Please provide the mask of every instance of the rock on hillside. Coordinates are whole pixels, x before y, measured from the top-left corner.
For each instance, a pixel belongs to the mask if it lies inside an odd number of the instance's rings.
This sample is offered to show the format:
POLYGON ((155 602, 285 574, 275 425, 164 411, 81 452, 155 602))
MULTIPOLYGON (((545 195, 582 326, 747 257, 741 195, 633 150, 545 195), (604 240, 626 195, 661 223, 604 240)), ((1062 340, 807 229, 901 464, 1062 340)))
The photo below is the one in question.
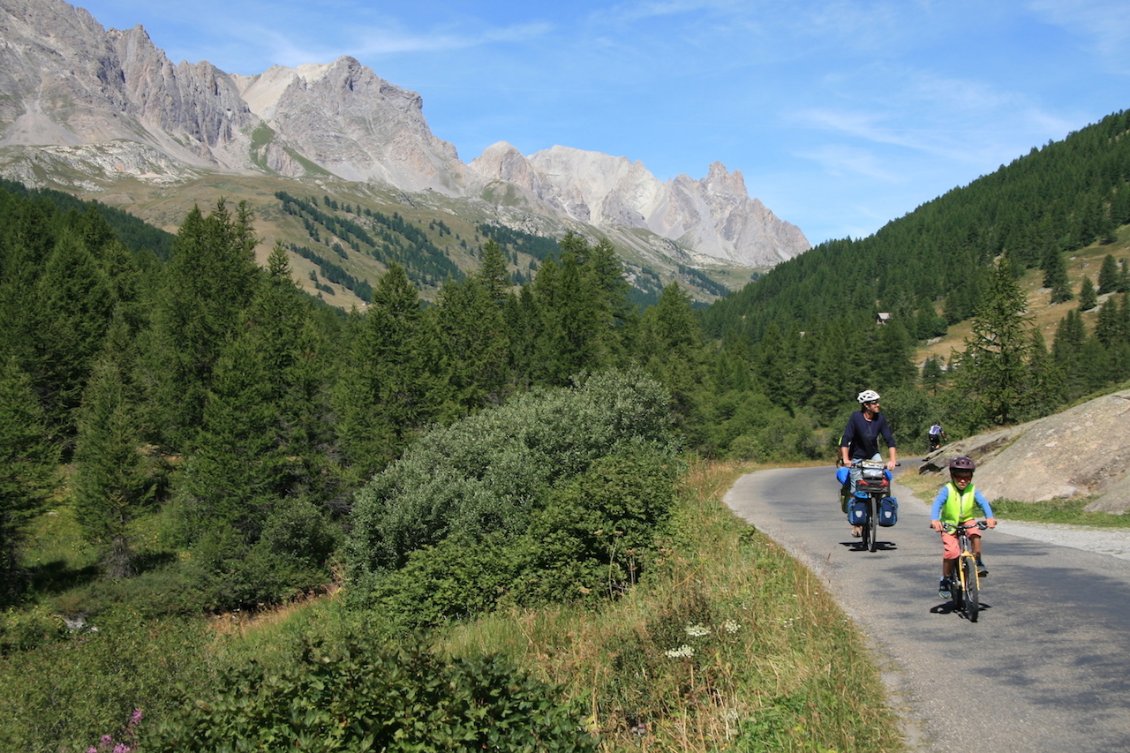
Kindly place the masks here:
POLYGON ((1097 398, 1060 413, 1016 426, 1003 428, 951 443, 926 458, 919 472, 941 474, 949 458, 958 454, 968 454, 978 462, 976 482, 990 497, 1032 502, 1090 496, 1097 497, 1084 509, 1121 514, 1130 510, 1130 389, 1097 398))

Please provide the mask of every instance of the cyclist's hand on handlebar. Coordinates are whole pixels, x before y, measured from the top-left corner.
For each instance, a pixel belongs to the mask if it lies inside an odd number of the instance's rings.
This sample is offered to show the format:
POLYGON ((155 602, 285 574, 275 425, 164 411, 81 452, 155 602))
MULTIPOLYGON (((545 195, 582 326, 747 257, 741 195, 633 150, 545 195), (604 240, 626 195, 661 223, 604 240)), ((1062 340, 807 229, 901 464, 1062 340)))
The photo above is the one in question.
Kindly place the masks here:
POLYGON ((987 518, 986 521, 987 524, 990 529, 997 527, 997 520, 994 518, 987 518))
POLYGON ((943 525, 942 521, 938 520, 932 520, 930 523, 931 528, 940 533, 943 529, 943 525))

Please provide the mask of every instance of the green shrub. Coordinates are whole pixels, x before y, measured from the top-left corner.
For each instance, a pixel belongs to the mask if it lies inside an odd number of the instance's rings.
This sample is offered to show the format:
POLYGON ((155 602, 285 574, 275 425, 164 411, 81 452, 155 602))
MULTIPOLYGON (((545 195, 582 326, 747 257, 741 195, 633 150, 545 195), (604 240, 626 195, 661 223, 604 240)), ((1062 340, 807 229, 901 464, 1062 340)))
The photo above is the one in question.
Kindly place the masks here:
POLYGON ((589 470, 553 490, 543 508, 537 512, 520 546, 526 555, 512 585, 516 600, 524 604, 576 600, 590 594, 599 597, 616 596, 635 583, 664 528, 675 500, 675 485, 682 466, 665 448, 640 444, 624 446, 621 451, 595 461, 589 470))
POLYGON ((406 628, 428 627, 489 612, 501 604, 531 606, 545 603, 603 599, 623 593, 638 578, 674 503, 679 465, 666 449, 641 443, 594 462, 588 470, 551 491, 526 531, 514 536, 499 530, 476 539, 461 530, 433 546, 412 551, 403 567, 395 571, 371 574, 356 581, 350 597, 353 605, 375 609, 406 628))
POLYGON ((52 753, 85 751, 103 735, 119 733, 135 708, 143 707, 147 723, 183 706, 180 685, 202 689, 210 686, 209 655, 215 636, 203 628, 203 623, 178 620, 143 621, 136 615, 123 611, 109 613, 89 622, 90 629, 61 640, 55 640, 28 651, 14 653, 0 662, 0 716, 4 749, 24 753, 52 753))
POLYGON ((444 661, 414 644, 397 651, 368 635, 354 632, 333 645, 308 641, 295 664, 270 670, 254 663, 226 674, 215 694, 203 698, 186 688, 187 697, 196 699, 183 712, 143 731, 142 749, 148 752, 204 750, 217 752, 292 750, 315 751, 556 751, 595 751, 594 741, 582 728, 576 716, 558 701, 558 691, 527 676, 497 656, 444 661))
POLYGON ((670 444, 670 419, 665 392, 658 383, 639 372, 611 372, 594 375, 571 389, 541 390, 521 395, 509 403, 425 435, 400 459, 358 492, 345 557, 352 577, 403 566, 411 550, 439 543, 453 530, 477 539, 495 531, 522 533, 550 487, 585 471, 596 460, 635 440, 670 444))
POLYGON ((26 609, 16 610, 10 608, 0 612, 0 656, 5 656, 14 651, 25 651, 52 640, 60 638, 66 634, 66 626, 63 620, 43 606, 36 606, 26 609))

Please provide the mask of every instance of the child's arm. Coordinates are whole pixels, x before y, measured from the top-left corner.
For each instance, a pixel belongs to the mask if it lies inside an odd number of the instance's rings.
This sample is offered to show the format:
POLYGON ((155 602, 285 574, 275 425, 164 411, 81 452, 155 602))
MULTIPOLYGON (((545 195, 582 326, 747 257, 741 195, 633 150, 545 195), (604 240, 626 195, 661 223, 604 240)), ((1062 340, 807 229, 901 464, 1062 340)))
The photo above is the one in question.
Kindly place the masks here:
POLYGON ((930 514, 931 526, 935 531, 942 531, 942 525, 940 519, 941 511, 947 497, 947 488, 943 485, 936 496, 932 505, 930 514))
POLYGON ((988 524, 990 528, 996 528, 996 521, 989 502, 987 498, 980 491, 975 489, 975 493, 974 495, 975 501, 981 508, 988 524))

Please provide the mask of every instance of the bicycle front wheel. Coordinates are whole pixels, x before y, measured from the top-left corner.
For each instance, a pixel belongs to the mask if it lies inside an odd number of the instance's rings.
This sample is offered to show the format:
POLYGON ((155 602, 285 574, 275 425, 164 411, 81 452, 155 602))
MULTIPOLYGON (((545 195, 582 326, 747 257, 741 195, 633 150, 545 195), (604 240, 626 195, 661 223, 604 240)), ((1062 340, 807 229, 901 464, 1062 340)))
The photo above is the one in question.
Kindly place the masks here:
POLYGON ((976 562, 974 556, 963 556, 961 564, 965 582, 965 612, 971 622, 977 622, 979 611, 979 588, 976 562))
POLYGON ((869 514, 865 529, 866 529, 869 542, 869 550, 874 553, 877 549, 877 524, 879 508, 878 500, 872 496, 869 501, 869 514))

